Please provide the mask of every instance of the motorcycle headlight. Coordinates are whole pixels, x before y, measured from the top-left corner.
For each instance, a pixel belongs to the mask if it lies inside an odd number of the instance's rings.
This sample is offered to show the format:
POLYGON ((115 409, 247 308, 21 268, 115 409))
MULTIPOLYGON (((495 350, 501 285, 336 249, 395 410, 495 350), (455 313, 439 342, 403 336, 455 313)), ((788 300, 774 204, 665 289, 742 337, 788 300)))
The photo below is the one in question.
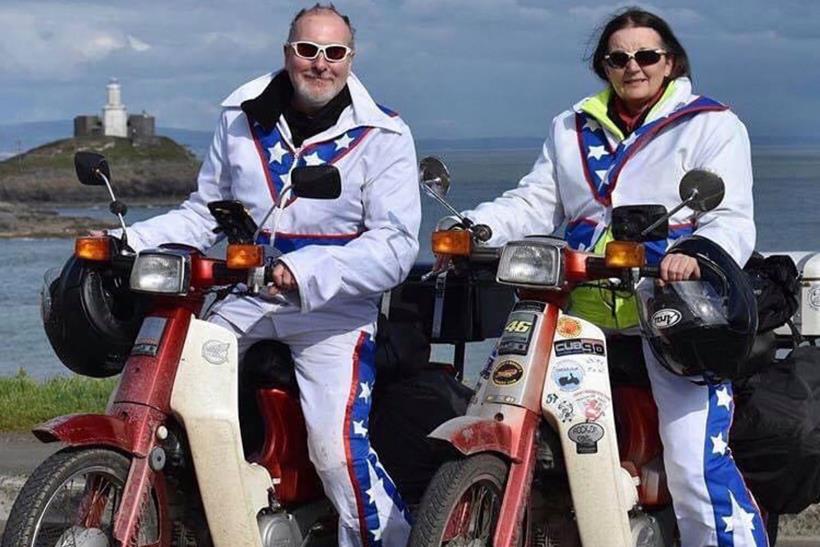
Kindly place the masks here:
POLYGON ((186 254, 164 251, 144 251, 139 254, 134 263, 130 278, 130 287, 133 291, 152 293, 183 295, 187 293, 190 281, 190 257, 186 254))
POLYGON ((567 245, 565 241, 556 238, 546 237, 534 237, 523 240, 510 242, 503 249, 497 271, 496 280, 500 283, 521 286, 540 288, 558 288, 563 286, 564 280, 563 250, 567 245))

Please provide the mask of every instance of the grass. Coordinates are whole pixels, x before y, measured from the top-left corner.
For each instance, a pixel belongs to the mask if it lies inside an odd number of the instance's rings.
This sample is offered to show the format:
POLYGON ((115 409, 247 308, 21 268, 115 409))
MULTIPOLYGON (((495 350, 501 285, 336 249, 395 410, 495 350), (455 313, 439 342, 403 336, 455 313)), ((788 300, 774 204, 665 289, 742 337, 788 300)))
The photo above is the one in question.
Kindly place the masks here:
POLYGON ((117 378, 95 379, 77 376, 73 377, 55 377, 39 383, 21 368, 15 377, 0 377, 0 431, 20 431, 29 430, 35 425, 57 416, 71 413, 100 412, 104 410, 110 394, 116 385, 117 378))
POLYGON ((73 173, 74 165, 73 161, 74 153, 78 150, 92 150, 104 153, 110 165, 122 167, 130 162, 145 162, 168 161, 196 162, 195 157, 185 148, 166 137, 158 137, 150 143, 134 143, 127 138, 105 137, 82 137, 58 140, 32 149, 21 155, 0 161, 0 175, 10 176, 27 170, 38 169, 68 170, 73 173))

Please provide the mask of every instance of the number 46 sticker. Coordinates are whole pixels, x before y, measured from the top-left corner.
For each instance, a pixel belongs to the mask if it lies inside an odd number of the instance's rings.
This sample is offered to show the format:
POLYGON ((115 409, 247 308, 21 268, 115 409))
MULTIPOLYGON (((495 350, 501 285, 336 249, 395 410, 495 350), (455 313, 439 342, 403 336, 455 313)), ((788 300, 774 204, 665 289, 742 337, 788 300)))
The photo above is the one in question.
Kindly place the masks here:
POLYGON ((507 324, 505 328, 505 332, 526 333, 531 329, 532 325, 532 321, 512 320, 507 324))

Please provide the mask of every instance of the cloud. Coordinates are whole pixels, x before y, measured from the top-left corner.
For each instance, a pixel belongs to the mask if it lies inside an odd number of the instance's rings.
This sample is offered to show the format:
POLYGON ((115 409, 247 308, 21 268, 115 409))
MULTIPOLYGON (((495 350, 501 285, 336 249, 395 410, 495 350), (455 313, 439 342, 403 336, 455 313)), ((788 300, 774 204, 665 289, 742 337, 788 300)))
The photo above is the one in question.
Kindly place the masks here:
MULTIPOLYGON (((281 45, 294 12, 315 0, 231 0, 133 0, 129 3, 104 0, 76 2, 4 0, 0 12, 0 116, 7 122, 73 117, 76 113, 99 110, 109 76, 117 76, 123 85, 123 99, 130 111, 146 110, 158 116, 158 125, 212 129, 220 100, 241 83, 281 65, 281 45)), ((338 8, 349 15, 358 31, 355 68, 377 100, 401 112, 419 137, 500 136, 541 136, 550 118, 601 86, 582 61, 593 32, 616 9, 634 1, 616 3, 588 0, 336 0, 338 8)), ((653 0, 639 4, 666 17, 691 55, 697 90, 734 105, 751 126, 765 131, 789 133, 789 123, 820 87, 820 74, 810 68, 820 64, 820 2, 788 0, 690 0, 653 0)), ((820 111, 802 111, 805 127, 820 127, 820 111)))
POLYGON ((127 38, 129 46, 135 51, 139 52, 143 52, 151 49, 151 45, 129 34, 127 38))

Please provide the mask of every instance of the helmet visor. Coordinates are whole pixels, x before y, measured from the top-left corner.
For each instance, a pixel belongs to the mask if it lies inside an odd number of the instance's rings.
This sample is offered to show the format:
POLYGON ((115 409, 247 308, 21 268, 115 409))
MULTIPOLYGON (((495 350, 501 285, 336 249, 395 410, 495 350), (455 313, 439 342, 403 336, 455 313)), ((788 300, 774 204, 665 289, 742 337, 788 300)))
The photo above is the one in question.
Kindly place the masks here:
POLYGON ((711 284, 701 280, 669 282, 645 278, 636 286, 636 294, 638 298, 641 326, 645 335, 653 337, 664 337, 673 332, 680 332, 692 329, 724 326, 728 324, 728 313, 726 297, 718 293, 711 284))

